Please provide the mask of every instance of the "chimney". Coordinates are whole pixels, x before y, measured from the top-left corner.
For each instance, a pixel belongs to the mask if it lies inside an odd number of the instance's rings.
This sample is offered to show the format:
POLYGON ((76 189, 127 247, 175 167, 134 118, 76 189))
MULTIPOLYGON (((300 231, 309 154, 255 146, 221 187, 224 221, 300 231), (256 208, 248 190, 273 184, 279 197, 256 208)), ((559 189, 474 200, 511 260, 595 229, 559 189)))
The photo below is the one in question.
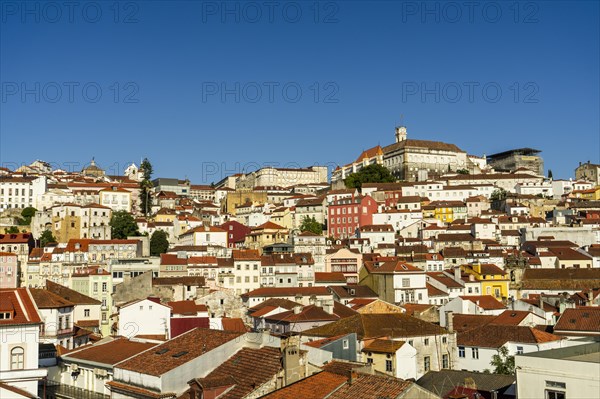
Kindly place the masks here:
POLYGON ((544 310, 543 309, 543 302, 544 304, 542 294, 539 294, 539 305, 540 309, 544 310))
POLYGON ((323 303, 323 310, 329 314, 333 314, 333 311, 334 305, 332 301, 327 301, 323 303))
POLYGON ((455 281, 460 281, 461 279, 461 273, 460 266, 459 268, 458 266, 454 268, 454 277, 455 281))
POLYGON ((452 333, 454 332, 453 325, 453 311, 447 311, 446 314, 446 327, 448 331, 448 332, 452 333))
POLYGON ((298 305, 296 307, 295 305, 293 309, 294 313, 295 314, 300 314, 302 310, 302 306, 298 305))

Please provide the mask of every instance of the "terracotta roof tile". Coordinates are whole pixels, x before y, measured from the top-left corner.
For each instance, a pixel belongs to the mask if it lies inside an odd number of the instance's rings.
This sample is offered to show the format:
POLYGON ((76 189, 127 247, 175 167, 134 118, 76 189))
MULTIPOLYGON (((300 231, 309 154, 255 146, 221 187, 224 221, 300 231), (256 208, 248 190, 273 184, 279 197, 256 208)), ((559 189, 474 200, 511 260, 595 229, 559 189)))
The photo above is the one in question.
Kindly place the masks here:
POLYGON ((180 366, 222 345, 243 335, 244 333, 195 328, 168 341, 156 347, 150 351, 144 352, 119 364, 118 367, 127 370, 136 371, 141 373, 155 376, 159 376, 180 366), (172 356, 184 352, 184 354, 176 357, 172 356))
POLYGON ((323 399, 332 392, 341 386, 346 383, 348 377, 325 371, 320 372, 294 383, 262 397, 261 399, 323 399))
POLYGON ((123 338, 118 338, 114 340, 106 343, 98 343, 79 350, 69 352, 64 358, 66 360, 76 360, 87 361, 105 364, 112 366, 155 346, 157 344, 133 341, 123 338))
POLYGON ((534 328, 525 326, 503 325, 490 324, 470 330, 458 333, 457 338, 458 345, 465 346, 492 348, 498 348, 502 346, 507 342, 524 343, 535 344, 556 341, 562 339, 560 336, 544 332, 534 328))

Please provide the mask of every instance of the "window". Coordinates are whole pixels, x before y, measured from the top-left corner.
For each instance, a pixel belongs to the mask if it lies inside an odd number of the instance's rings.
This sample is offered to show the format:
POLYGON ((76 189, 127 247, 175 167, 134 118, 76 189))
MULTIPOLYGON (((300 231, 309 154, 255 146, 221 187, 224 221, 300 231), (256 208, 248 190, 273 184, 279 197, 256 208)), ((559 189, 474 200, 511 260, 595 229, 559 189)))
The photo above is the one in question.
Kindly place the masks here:
POLYGON ((424 345, 427 346, 429 345, 429 338, 425 338, 424 341, 424 345))
POLYGON ((442 357, 442 368, 445 369, 449 369, 449 359, 448 354, 443 354, 442 357))
POLYGON ((16 347, 11 350, 11 370, 17 370, 24 369, 24 349, 21 347, 16 347))
POLYGON ((523 350, 523 346, 517 346, 516 349, 516 353, 519 354, 519 355, 524 353, 523 350))
POLYGON ((442 343, 445 343, 443 344, 447 343, 447 337, 442 337, 442 343))
POLYGON ((402 287, 407 288, 405 287, 410 287, 410 279, 408 278, 403 278, 402 281, 402 287))
POLYGON ((367 364, 373 364, 373 359, 371 358, 367 358, 367 364))
POLYGON ((465 347, 463 346, 459 346, 458 349, 458 356, 461 358, 465 358, 465 347))
POLYGON ((566 397, 565 392, 558 391, 546 390, 546 394, 545 398, 548 399, 565 399, 566 397))
POLYGON ((84 309, 84 317, 89 317, 90 315, 90 309, 84 309))
POLYGON ((430 358, 429 356, 425 356, 424 359, 424 371, 426 372, 430 370, 430 358))
POLYGON ((392 372, 393 370, 393 361, 391 360, 386 360, 386 372, 392 372))
POLYGON ((472 348, 472 358, 475 359, 479 359, 478 348, 472 348))
POLYGON ((107 292, 107 284, 108 283, 104 282, 102 284, 102 292, 107 292))
POLYGON ((343 343, 343 349, 349 349, 349 340, 345 339, 344 339, 342 343, 343 343))

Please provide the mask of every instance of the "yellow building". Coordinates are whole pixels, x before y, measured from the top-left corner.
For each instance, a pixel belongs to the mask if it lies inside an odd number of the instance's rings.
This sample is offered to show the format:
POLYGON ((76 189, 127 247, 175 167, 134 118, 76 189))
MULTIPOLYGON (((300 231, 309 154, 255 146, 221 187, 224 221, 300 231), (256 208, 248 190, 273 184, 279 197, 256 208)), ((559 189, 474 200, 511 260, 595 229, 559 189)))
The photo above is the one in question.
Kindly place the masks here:
POLYGON ((508 298, 509 284, 510 280, 508 274, 496 265, 492 264, 475 264, 471 265, 461 265, 461 271, 470 276, 473 276, 474 280, 479 282, 481 286, 481 291, 482 295, 490 295, 495 297, 496 299, 501 300, 508 298))
POLYGON ((288 207, 280 207, 272 211, 271 217, 271 221, 283 227, 288 229, 292 229, 294 225, 294 216, 288 207))
POLYGON ((458 219, 465 219, 467 216, 467 209, 466 204, 460 201, 437 201, 431 202, 428 206, 429 212, 433 207, 433 217, 438 220, 444 223, 451 223, 458 219))
POLYGON ((246 236, 245 243, 246 248, 251 249, 258 249, 262 254, 262 248, 265 246, 277 243, 288 242, 289 230, 272 222, 267 222, 252 229, 251 233, 246 236))

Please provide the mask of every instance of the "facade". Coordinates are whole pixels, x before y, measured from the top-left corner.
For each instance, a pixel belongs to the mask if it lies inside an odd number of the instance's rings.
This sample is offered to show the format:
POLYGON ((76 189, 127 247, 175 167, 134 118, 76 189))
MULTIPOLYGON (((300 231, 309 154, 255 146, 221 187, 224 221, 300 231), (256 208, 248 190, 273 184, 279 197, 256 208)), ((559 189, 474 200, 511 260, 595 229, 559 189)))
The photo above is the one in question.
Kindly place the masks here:
POLYGON ((112 210, 108 207, 97 204, 80 205, 71 203, 67 203, 54 206, 42 211, 37 211, 32 221, 32 232, 35 237, 39 237, 46 230, 50 230, 58 243, 65 243, 72 239, 88 239, 111 240, 111 229, 109 224, 112 216, 112 210))
POLYGON ((328 172, 326 166, 312 166, 307 168, 282 168, 266 167, 247 174, 240 174, 236 179, 236 189, 242 188, 251 189, 258 187, 287 187, 302 184, 307 184, 328 183, 328 172))
POLYGON ((466 153, 455 145, 433 141, 408 139, 406 127, 398 126, 395 133, 396 140, 394 144, 389 145, 383 148, 383 164, 397 179, 409 181, 422 181, 436 178, 448 172, 466 169, 472 173, 478 170, 478 166, 470 161, 466 153))
POLYGON ((44 176, 28 176, 25 174, 21 176, 0 176, 0 211, 4 211, 8 209, 15 208, 23 209, 29 207, 36 207, 36 199, 46 191, 47 187, 47 178, 44 176))
POLYGON ((132 193, 124 188, 112 187, 99 191, 100 203, 103 206, 110 208, 114 211, 125 211, 131 213, 132 211, 132 193))
POLYGON ((0 288, 17 288, 20 284, 20 277, 19 264, 18 259, 16 254, 8 252, 0 252, 0 288))
POLYGON ((530 148, 520 148, 490 155, 486 158, 489 165, 498 171, 513 172, 521 168, 525 168, 539 175, 544 175, 544 165, 542 157, 538 155, 541 151, 530 148))
POLYGON ((405 262, 399 261, 365 261, 359 277, 359 283, 367 286, 377 293, 382 300, 395 304, 414 303, 429 304, 426 275, 425 271, 418 268, 405 262))
POLYGON ((350 284, 356 284, 359 280, 359 273, 362 267, 362 255, 359 251, 346 248, 341 248, 336 250, 334 249, 326 251, 325 260, 325 268, 324 272, 331 273, 343 273, 347 283, 350 284))
POLYGON ((373 224, 373 214, 377 212, 377 203, 372 197, 367 195, 363 196, 355 196, 338 198, 329 203, 328 212, 328 236, 338 238, 346 238, 354 236, 358 228, 365 225, 373 224))
POLYGON ((39 350, 41 319, 29 290, 24 288, 0 289, 0 314, 3 318, 0 318, 0 384, 23 390, 33 397, 37 397, 38 384, 47 374, 47 369, 39 367, 39 350))
POLYGON ((170 318, 171 316, 171 307, 161 304, 158 298, 150 297, 150 298, 134 301, 120 307, 119 311, 118 330, 118 334, 125 337, 130 338, 140 335, 160 337, 167 339, 171 337, 170 327, 171 328, 170 318))
POLYGON ((600 366, 600 343, 592 343, 584 345, 580 345, 555 349, 543 350, 535 352, 519 354, 515 358, 516 372, 518 381, 517 388, 517 394, 519 398, 541 398, 548 399, 589 398, 597 396, 600 391, 600 381, 598 377, 598 370, 600 366))
POLYGON ((591 182, 598 187, 600 184, 600 164, 593 164, 589 161, 583 164, 580 162, 579 166, 575 170, 575 176, 576 180, 581 180, 591 182))

